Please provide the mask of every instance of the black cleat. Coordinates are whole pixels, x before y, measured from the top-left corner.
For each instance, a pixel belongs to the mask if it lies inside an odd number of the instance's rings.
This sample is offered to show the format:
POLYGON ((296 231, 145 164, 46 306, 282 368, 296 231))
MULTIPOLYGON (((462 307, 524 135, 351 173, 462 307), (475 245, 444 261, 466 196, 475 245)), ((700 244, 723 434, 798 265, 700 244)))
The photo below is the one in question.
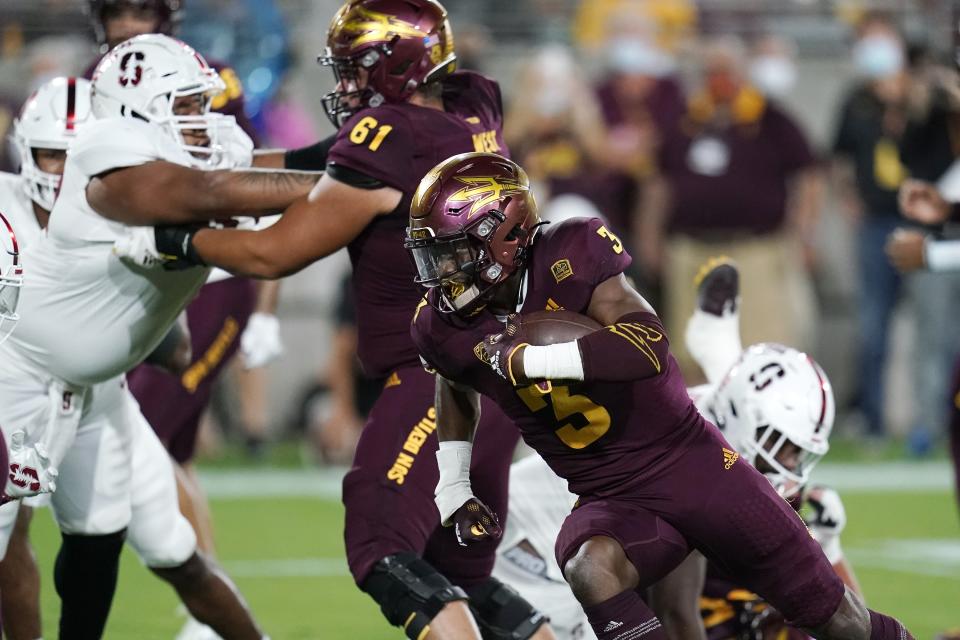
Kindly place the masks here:
POLYGON ((697 288, 697 305, 700 310, 719 317, 737 310, 739 294, 739 273, 735 263, 726 256, 713 257, 702 266, 694 279, 694 284, 697 288))

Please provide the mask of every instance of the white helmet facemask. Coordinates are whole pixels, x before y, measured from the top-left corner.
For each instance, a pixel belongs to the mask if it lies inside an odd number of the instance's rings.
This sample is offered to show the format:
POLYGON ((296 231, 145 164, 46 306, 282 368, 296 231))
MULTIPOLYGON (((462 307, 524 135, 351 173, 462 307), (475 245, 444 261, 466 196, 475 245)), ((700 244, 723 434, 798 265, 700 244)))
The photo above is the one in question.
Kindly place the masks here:
POLYGON ((765 473, 781 495, 788 497, 800 490, 809 480, 812 470, 829 449, 829 438, 835 414, 835 402, 829 380, 817 363, 805 353, 777 344, 766 343, 749 346, 721 383, 710 406, 710 412, 728 440, 746 460, 765 473))
POLYGON ((53 207, 61 179, 61 175, 43 171, 38 165, 34 155, 37 149, 49 149, 66 151, 78 132, 91 117, 90 98, 90 82, 82 78, 58 77, 46 82, 27 100, 13 125, 13 141, 20 159, 20 173, 24 180, 23 187, 30 199, 49 212, 53 207))
POLYGON ((93 78, 92 108, 96 117, 123 117, 138 118, 159 126, 183 149, 195 159, 194 164, 201 167, 218 166, 224 151, 220 138, 223 115, 209 113, 211 99, 225 90, 225 85, 215 70, 211 68, 200 54, 181 41, 162 34, 145 34, 130 39, 115 47, 98 65, 93 78), (178 99, 197 96, 199 103, 196 114, 178 115, 175 110, 178 99), (187 139, 191 134, 208 140, 203 144, 190 144, 187 139))
POLYGON ((23 276, 22 264, 20 258, 20 250, 14 230, 7 218, 0 213, 0 261, 0 343, 4 342, 12 332, 19 320, 17 309, 23 276))

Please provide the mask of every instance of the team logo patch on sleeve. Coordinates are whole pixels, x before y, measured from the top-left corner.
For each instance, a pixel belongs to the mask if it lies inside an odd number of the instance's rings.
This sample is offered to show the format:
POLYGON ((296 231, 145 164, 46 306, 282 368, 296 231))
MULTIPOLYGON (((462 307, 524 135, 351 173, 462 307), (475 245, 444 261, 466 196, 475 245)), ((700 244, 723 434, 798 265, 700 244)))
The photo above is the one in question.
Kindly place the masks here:
POLYGON ((560 259, 551 266, 551 271, 557 283, 559 283, 563 280, 573 275, 572 265, 568 259, 560 259))
POLYGON ((476 357, 480 360, 485 364, 489 366, 491 362, 489 357, 484 347, 484 343, 481 341, 476 344, 473 350, 476 357))

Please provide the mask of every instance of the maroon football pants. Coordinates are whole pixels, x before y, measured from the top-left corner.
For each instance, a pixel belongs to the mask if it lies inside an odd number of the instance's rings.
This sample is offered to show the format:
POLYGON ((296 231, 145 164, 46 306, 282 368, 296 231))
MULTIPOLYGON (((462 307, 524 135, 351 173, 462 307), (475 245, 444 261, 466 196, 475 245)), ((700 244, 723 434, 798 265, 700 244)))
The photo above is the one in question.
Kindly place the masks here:
POLYGON ((679 456, 662 473, 637 487, 606 498, 583 496, 562 527, 555 549, 561 567, 591 536, 602 535, 616 539, 640 574, 641 590, 659 580, 684 559, 691 548, 697 548, 724 573, 761 596, 797 627, 816 627, 826 622, 838 607, 845 588, 796 511, 776 493, 769 481, 750 464, 723 451, 730 447, 713 424, 692 428, 689 435, 678 445, 679 456))
MULTIPOLYGON (((344 535, 349 568, 357 583, 361 585, 376 562, 385 557, 400 552, 412 552, 421 556, 454 584, 467 588, 483 582, 489 577, 495 560, 496 542, 492 540, 460 548, 452 529, 441 527, 433 497, 439 474, 435 455, 438 447, 434 406, 435 377, 417 366, 399 369, 391 375, 370 413, 359 440, 352 467, 343 481, 343 500, 346 510, 344 535)), ((473 491, 506 523, 510 463, 520 433, 494 404, 484 400, 472 454, 471 477, 473 491)))

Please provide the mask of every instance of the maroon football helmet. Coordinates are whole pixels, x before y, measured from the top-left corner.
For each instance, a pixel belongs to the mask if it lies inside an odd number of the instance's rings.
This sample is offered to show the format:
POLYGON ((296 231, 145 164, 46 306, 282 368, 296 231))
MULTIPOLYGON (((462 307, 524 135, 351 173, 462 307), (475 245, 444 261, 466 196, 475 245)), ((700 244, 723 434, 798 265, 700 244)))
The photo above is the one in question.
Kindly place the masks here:
POLYGON ((183 0, 89 0, 86 7, 87 12, 92 24, 99 45, 106 45, 106 36, 104 22, 110 13, 118 11, 126 6, 131 6, 151 10, 156 13, 158 21, 157 33, 172 35, 181 18, 183 7, 183 0))
POLYGON ((417 269, 416 282, 428 288, 440 287, 439 310, 469 315, 485 305, 496 288, 525 264, 530 247, 540 223, 538 209, 525 171, 511 160, 492 153, 466 153, 449 158, 432 169, 422 180, 413 197, 405 246, 410 253, 417 269))
POLYGON ((332 67, 337 83, 336 89, 323 97, 323 105, 332 123, 338 128, 355 112, 366 107, 375 107, 381 104, 403 102, 421 86, 441 79, 454 71, 456 63, 452 33, 445 8, 434 0, 349 0, 335 15, 329 28, 326 53, 318 58, 322 65, 332 67))

